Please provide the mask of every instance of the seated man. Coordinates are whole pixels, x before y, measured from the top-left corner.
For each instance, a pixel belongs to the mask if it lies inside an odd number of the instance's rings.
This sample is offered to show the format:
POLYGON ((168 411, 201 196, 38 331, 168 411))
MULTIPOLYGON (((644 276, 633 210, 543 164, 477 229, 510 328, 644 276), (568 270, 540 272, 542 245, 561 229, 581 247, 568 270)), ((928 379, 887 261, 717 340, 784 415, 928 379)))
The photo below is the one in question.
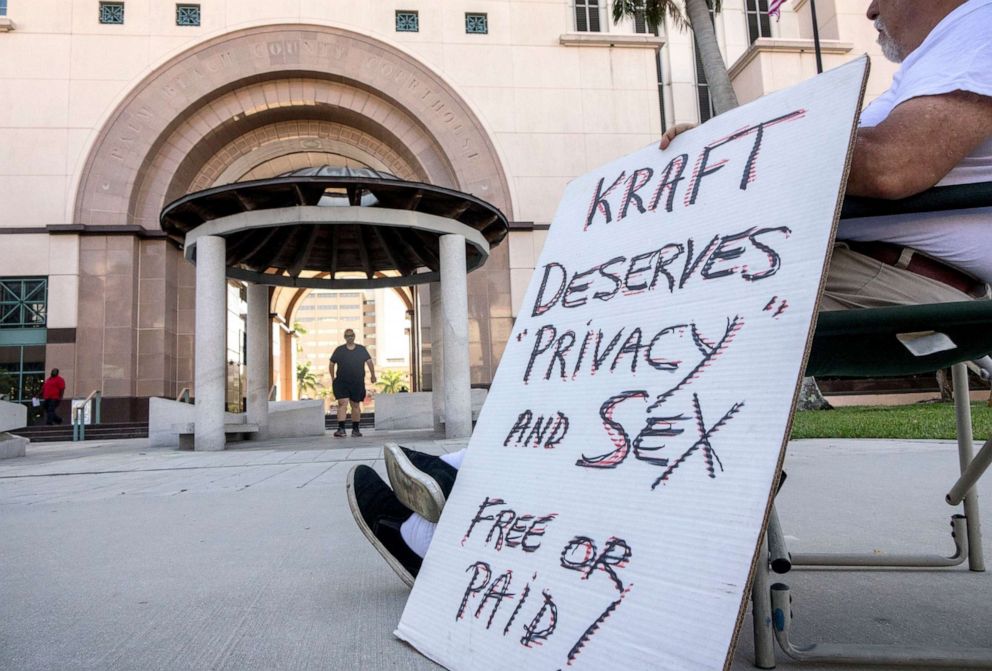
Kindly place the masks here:
MULTIPOLYGON (((924 3, 901 0, 873 0, 866 13, 879 32, 878 40, 886 57, 902 64, 889 89, 862 111, 846 190, 849 195, 891 199, 905 198, 935 186, 992 181, 992 29, 992 0, 932 0, 924 3)), ((943 302, 988 298, 992 270, 992 208, 842 221, 828 271, 821 308, 825 310, 943 302)), ((393 491, 370 467, 358 466, 349 474, 349 500, 360 529, 408 584, 412 585, 463 456, 461 452, 437 458, 390 445, 384 454, 393 491)), ((691 126, 676 125, 664 135, 659 146, 664 151, 676 135, 691 126)))
MULTIPOLYGON (((902 64, 889 89, 865 108, 860 118, 846 191, 848 195, 888 199, 906 198, 936 186, 992 182, 992 31, 992 0, 936 0, 924 3, 874 0, 866 11, 879 33, 878 41, 886 58, 902 64)), ((826 310, 959 301, 989 297, 988 285, 992 277, 992 207, 969 210, 843 220, 839 226, 820 308, 826 310)), ((665 151, 674 137, 692 126, 681 124, 668 129, 659 146, 665 151)))

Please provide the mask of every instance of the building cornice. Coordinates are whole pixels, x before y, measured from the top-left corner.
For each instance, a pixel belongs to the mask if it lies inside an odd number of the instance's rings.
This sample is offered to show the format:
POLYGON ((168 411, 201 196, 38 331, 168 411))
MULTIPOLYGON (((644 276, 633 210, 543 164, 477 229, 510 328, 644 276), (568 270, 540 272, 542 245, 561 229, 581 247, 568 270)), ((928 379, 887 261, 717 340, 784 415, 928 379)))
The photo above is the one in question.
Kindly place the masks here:
POLYGON ((646 34, 620 34, 593 32, 577 32, 573 33, 564 33, 560 35, 559 42, 562 46, 595 47, 640 48, 657 50, 663 47, 665 43, 664 37, 646 34))
MULTIPOLYGON (((810 39, 794 39, 758 38, 751 45, 728 69, 731 79, 735 78, 759 55, 763 53, 811 53, 815 51, 814 41, 810 39)), ((820 40, 821 53, 839 55, 850 53, 854 48, 853 43, 834 40, 820 40)))
POLYGON ((145 239, 164 239, 168 237, 162 230, 152 230, 136 225, 128 225, 124 226, 112 225, 55 224, 46 226, 28 227, 0 227, 0 235, 46 234, 51 235, 100 235, 104 236, 111 235, 130 235, 145 239))

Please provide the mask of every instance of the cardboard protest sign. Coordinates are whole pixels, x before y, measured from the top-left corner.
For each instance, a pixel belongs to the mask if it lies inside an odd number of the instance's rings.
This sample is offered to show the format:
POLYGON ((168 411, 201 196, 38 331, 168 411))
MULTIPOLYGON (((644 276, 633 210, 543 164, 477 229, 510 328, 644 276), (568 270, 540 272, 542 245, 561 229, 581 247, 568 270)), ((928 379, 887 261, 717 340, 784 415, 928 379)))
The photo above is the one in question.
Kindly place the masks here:
POLYGON ((449 669, 718 669, 729 665, 734 637, 743 614, 749 575, 783 450, 836 218, 867 67, 865 58, 740 108, 677 138, 667 151, 648 147, 574 180, 565 192, 457 481, 396 634, 449 669))

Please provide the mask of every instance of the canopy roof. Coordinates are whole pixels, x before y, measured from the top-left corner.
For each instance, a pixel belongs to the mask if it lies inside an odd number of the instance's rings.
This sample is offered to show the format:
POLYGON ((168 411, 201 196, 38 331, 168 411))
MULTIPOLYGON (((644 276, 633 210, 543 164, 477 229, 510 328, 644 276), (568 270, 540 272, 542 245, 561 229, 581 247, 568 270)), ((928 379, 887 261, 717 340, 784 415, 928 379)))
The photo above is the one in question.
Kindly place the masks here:
MULTIPOLYGON (((446 233, 462 231, 475 242, 466 248, 468 268, 473 269, 484 262, 490 247, 500 243, 509 232, 506 217, 495 207, 472 195, 427 184, 407 181, 377 170, 324 166, 293 171, 273 178, 228 184, 185 195, 164 207, 159 219, 163 232, 180 244, 187 243, 187 235, 207 223, 214 224, 201 229, 227 238, 227 268, 255 274, 284 275, 296 278, 306 271, 326 273, 331 281, 339 273, 362 273, 371 280, 378 272, 406 277, 439 271, 439 238, 446 233)), ((244 276, 231 271, 228 276, 244 276)), ((418 277, 412 283, 426 280, 418 277)))

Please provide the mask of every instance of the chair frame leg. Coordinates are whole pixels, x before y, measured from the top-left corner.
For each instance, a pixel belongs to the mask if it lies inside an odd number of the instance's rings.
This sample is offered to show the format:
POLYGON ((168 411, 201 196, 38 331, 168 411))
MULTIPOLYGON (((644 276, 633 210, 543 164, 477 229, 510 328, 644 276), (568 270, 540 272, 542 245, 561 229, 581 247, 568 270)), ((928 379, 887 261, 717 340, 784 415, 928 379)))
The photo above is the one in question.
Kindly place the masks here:
POLYGON ((789 588, 786 584, 777 583, 770 588, 776 641, 787 656, 798 661, 852 664, 860 667, 873 665, 912 666, 930 669, 942 668, 961 669, 992 669, 992 649, 965 649, 943 650, 930 648, 899 645, 837 644, 813 644, 804 646, 796 645, 791 639, 791 597, 789 588))
POLYGON ((951 505, 963 504, 964 515, 953 515, 951 519, 952 535, 955 545, 955 553, 949 557, 922 554, 888 555, 845 553, 795 553, 791 558, 794 567, 818 566, 906 568, 948 568, 962 564, 967 559, 970 571, 981 572, 985 570, 977 492, 974 485, 992 462, 992 438, 988 441, 976 457, 974 455, 969 393, 966 366, 962 363, 952 367, 960 477, 945 499, 951 505))
MULTIPOLYGON (((966 486, 962 487, 964 515, 967 521, 967 529, 969 553, 968 557, 970 570, 977 572, 985 571, 978 502, 978 495, 974 485, 988 465, 988 461, 978 470, 982 460, 976 461, 973 454, 973 441, 967 368, 963 362, 952 366, 952 381, 955 399, 959 456, 959 461, 962 477, 958 482, 966 481, 966 486)), ((992 456, 991 439, 983 447, 981 456, 992 456)), ((948 504, 952 500, 949 493, 948 504)))
MULTIPOLYGON (((754 667, 761 669, 772 669, 776 668, 775 645, 772 618, 772 607, 769 586, 768 533, 759 546, 759 555, 752 584, 751 594, 752 604, 752 619, 754 638, 754 654, 755 658, 754 667)), ((773 506, 771 515, 775 515, 773 506)))
POLYGON ((961 565, 969 555, 969 542, 966 518, 962 515, 952 515, 951 520, 951 533, 955 546, 955 552, 949 558, 938 555, 908 554, 888 554, 884 555, 833 553, 796 553, 791 555, 793 567, 797 568, 827 566, 848 567, 854 568, 863 567, 890 568, 947 568, 961 565))
POLYGON ((792 567, 792 558, 787 546, 775 505, 773 503, 770 513, 766 532, 768 544, 769 565, 772 571, 778 574, 788 573, 792 567))
MULTIPOLYGON (((769 520, 767 538, 762 545, 762 557, 780 558, 783 567, 794 566, 907 567, 947 567, 961 564, 967 558, 970 571, 985 571, 976 483, 992 463, 992 439, 988 439, 976 457, 974 453, 967 371, 965 364, 956 364, 952 369, 958 442, 960 477, 945 498, 950 505, 963 504, 964 515, 952 515, 952 530, 956 551, 952 557, 912 555, 799 554, 789 555, 774 506, 769 520)), ((792 616, 790 591, 788 585, 777 583, 771 586, 766 600, 753 591, 763 586, 767 588, 768 561, 760 561, 753 585, 752 604, 755 623, 755 665, 764 669, 760 662, 768 659, 768 653, 759 647, 759 613, 763 622, 767 614, 766 605, 770 601, 775 640, 787 656, 799 661, 855 664, 860 666, 891 665, 929 668, 992 669, 992 648, 945 650, 923 647, 857 644, 824 644, 796 645, 790 638, 792 616)), ((774 661, 774 650, 769 657, 774 661)))

